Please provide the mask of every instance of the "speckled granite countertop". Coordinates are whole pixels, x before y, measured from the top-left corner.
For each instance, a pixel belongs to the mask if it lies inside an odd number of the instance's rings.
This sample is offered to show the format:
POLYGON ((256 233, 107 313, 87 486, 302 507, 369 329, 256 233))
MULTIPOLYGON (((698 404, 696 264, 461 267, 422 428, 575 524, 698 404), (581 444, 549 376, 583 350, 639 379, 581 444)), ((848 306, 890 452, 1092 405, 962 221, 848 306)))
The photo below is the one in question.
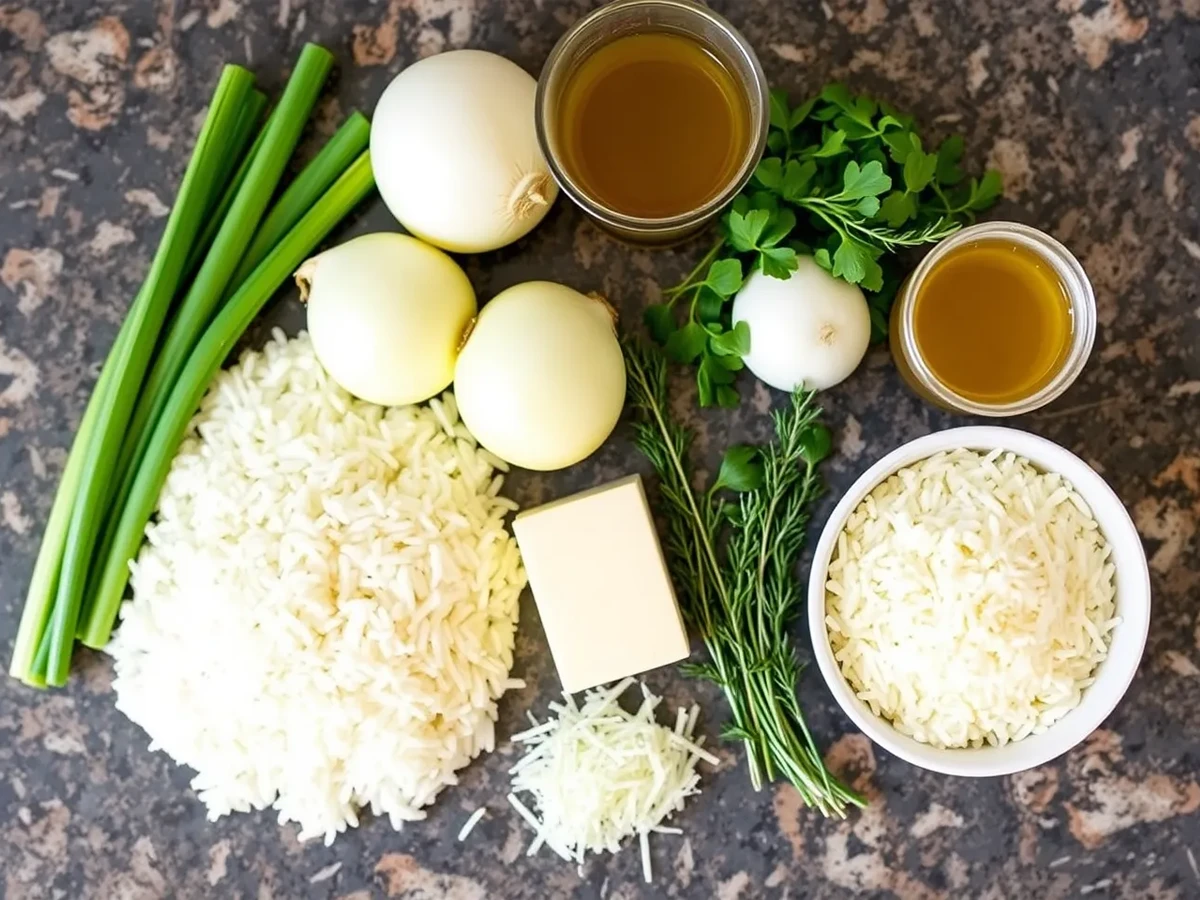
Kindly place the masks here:
MULTIPOLYGON (((1196 0, 966 0, 829 0, 821 2, 715 2, 755 43, 772 82, 805 93, 838 76, 912 111, 936 131, 963 130, 970 160, 988 159, 1006 174, 1009 198, 994 213, 1045 227, 1073 248, 1095 281, 1101 322, 1095 352, 1081 380, 1053 407, 1013 423, 1063 443, 1105 474, 1134 515, 1151 559, 1155 604, 1149 644, 1138 678, 1105 727, 1064 759, 1014 778, 972 781, 922 773, 876 749, 841 717, 815 671, 802 681, 802 699, 833 766, 871 797, 871 806, 843 823, 824 821, 802 809, 789 786, 753 794, 731 748, 685 816, 688 836, 655 841, 657 883, 642 885, 637 852, 591 860, 581 875, 547 855, 524 857, 528 834, 504 804, 506 754, 479 760, 421 822, 398 833, 373 820, 330 847, 300 843, 267 812, 208 823, 183 771, 147 749, 147 736, 114 710, 108 661, 85 653, 68 690, 39 694, 0 679, 0 884, 7 900, 22 898, 502 898, 827 898, 857 895, 908 898, 1200 897, 1200 288, 1200 2, 1196 0), (483 802, 493 811, 463 847, 453 839, 468 811, 483 802)), ((535 72, 556 38, 589 4, 514 0, 21 0, 0 5, 0 647, 6 665, 26 583, 65 453, 104 354, 147 264, 221 62, 244 62, 276 88, 303 40, 317 40, 336 50, 342 69, 317 118, 322 136, 351 108, 369 109, 391 75, 419 56, 462 45, 494 49, 535 72)), ((563 201, 529 240, 466 265, 482 298, 525 278, 550 276, 609 295, 631 316, 698 254, 696 245, 673 252, 634 251, 612 242, 563 201)), ((903 389, 885 353, 877 351, 851 380, 823 398, 840 441, 829 471, 834 495, 876 458, 904 440, 964 421, 924 407, 903 389)), ((622 432, 595 459, 569 473, 512 479, 519 502, 537 502, 642 466, 622 432)), ((536 616, 526 602, 517 670, 531 685, 503 702, 503 730, 557 690, 536 616)), ((760 388, 741 413, 697 417, 703 449, 765 434, 761 412, 772 399, 760 388)), ((650 679, 672 702, 699 699, 711 734, 723 715, 713 690, 663 670, 650 679)), ((296 298, 286 295, 248 339, 260 340, 267 324, 301 325, 296 298)), ((352 219, 351 233, 393 226, 377 200, 352 219)))

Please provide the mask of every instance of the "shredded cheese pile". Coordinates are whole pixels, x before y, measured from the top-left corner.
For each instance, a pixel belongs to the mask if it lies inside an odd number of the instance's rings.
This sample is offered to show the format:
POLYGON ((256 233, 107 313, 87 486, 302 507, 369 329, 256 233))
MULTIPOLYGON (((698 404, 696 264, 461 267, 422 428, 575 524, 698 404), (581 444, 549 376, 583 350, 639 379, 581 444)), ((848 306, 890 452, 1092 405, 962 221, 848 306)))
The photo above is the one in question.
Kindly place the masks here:
POLYGON ((617 700, 636 680, 628 678, 611 688, 588 691, 580 708, 568 693, 563 703, 549 704, 556 717, 540 724, 530 715, 533 727, 512 737, 530 749, 511 770, 513 792, 508 795, 509 802, 536 833, 527 855, 534 855, 544 844, 566 860, 582 865, 585 853, 617 852, 624 840, 636 835, 640 843, 644 879, 649 882, 652 876, 648 838, 650 832, 680 834, 682 830, 660 824, 673 813, 682 810, 686 798, 699 792, 696 764, 699 759, 715 766, 720 760, 700 747, 702 740, 691 739, 700 708, 678 709, 673 730, 657 723, 654 712, 661 700, 641 684, 643 701, 635 714, 622 710, 617 700), (518 791, 531 794, 536 813, 515 795, 518 791))
POLYGON ((1039 471, 1027 460, 1008 452, 961 449, 934 455, 896 473, 874 489, 852 513, 838 542, 826 586, 826 622, 835 657, 856 695, 903 733, 933 746, 949 748, 1000 746, 1044 731, 1078 705, 1108 652, 1115 616, 1115 571, 1110 546, 1076 489, 1058 474, 1039 471))

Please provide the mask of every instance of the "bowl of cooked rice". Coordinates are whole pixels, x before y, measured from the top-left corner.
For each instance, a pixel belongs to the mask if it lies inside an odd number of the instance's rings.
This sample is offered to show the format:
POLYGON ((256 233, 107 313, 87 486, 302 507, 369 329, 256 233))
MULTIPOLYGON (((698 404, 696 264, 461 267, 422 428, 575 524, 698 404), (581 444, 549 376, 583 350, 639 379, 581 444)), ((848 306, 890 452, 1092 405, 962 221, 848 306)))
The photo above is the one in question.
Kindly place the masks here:
POLYGON ((1150 578, 1144 549, 1127 510, 1100 475, 1073 453, 1037 435, 1002 427, 964 427, 927 435, 888 453, 857 479, 832 512, 815 549, 808 590, 809 624, 817 663, 838 704, 868 737, 895 755, 919 767, 948 774, 979 777, 1008 774, 1041 765, 1081 742, 1112 712, 1133 679, 1145 645, 1150 615, 1150 578))

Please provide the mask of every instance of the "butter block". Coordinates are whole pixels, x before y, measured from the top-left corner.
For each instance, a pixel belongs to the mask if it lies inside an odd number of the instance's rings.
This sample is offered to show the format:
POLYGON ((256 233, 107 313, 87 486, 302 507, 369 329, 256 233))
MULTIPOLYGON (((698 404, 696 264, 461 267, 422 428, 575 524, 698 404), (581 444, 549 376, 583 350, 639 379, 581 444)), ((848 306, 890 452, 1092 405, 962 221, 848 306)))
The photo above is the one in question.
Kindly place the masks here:
POLYGON ((563 688, 572 693, 681 660, 689 654, 687 637, 640 477, 635 475, 520 513, 512 523, 527 574, 563 688))

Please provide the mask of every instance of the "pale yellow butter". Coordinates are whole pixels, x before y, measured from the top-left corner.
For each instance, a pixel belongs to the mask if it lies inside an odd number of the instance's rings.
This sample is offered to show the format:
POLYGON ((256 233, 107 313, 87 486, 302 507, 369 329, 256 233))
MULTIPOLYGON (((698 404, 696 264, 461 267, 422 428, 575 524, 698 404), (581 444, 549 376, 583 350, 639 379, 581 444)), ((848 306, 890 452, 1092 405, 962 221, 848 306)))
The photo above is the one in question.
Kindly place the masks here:
POLYGON ((528 578, 564 690, 575 692, 678 661, 690 653, 686 633, 655 530, 640 476, 635 475, 518 514, 513 525, 528 578))

